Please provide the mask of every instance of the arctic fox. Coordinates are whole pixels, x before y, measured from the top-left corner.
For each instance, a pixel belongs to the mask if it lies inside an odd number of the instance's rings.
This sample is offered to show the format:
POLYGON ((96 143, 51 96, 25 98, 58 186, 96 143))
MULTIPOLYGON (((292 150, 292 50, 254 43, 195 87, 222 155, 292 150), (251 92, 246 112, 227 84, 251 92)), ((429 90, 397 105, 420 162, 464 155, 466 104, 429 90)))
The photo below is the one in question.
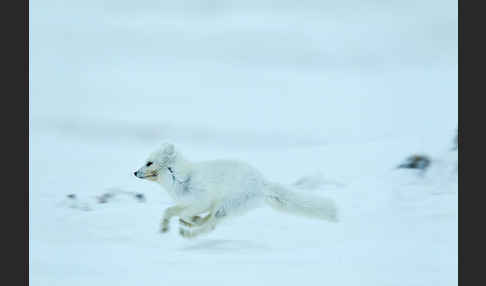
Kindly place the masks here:
POLYGON ((294 214, 337 222, 337 209, 333 200, 294 192, 279 184, 267 181, 258 170, 243 162, 232 160, 218 160, 198 162, 191 162, 185 159, 175 148, 172 143, 163 143, 161 147, 150 155, 144 165, 133 173, 136 177, 153 181, 158 183, 165 189, 177 205, 165 209, 161 223, 161 232, 168 232, 171 218, 175 216, 179 217, 180 227, 179 232, 183 237, 190 238, 212 231, 220 221, 232 216, 242 214, 265 203, 274 209, 294 214))

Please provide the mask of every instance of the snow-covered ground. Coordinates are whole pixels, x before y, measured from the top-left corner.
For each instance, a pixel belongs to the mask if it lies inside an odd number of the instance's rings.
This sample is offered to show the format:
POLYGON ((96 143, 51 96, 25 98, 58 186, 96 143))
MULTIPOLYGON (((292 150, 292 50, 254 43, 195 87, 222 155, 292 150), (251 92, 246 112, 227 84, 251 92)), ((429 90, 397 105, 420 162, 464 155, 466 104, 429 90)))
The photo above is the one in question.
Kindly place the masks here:
POLYGON ((213 285, 419 285, 457 285, 457 216, 457 151, 451 151, 457 125, 457 1, 321 1, 315 0, 125 1, 30 1, 30 41, 29 270, 31 285, 213 285), (137 179, 133 173, 160 142, 171 139, 191 160, 230 158, 245 160, 261 170, 270 180, 291 184, 304 175, 321 179, 322 186, 313 190, 295 189, 336 199, 342 219, 336 224, 296 217, 262 208, 224 223, 204 237, 188 240, 179 237, 174 219, 172 232, 163 235, 157 231, 163 210, 172 204, 166 193, 155 184, 137 179), (412 153, 425 153, 434 159, 424 176, 412 170, 394 168, 412 153), (102 205, 95 198, 113 188, 145 194, 145 203, 123 194, 102 205), (76 193, 77 203, 65 197, 76 193))

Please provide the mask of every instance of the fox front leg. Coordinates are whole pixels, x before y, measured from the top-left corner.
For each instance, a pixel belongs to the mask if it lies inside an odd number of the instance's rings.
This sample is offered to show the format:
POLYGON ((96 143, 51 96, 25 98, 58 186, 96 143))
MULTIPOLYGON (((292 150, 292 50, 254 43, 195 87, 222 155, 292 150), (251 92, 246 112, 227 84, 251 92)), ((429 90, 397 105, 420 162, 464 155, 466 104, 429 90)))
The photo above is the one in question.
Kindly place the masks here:
POLYGON ((180 206, 172 206, 174 207, 170 207, 165 210, 164 213, 163 217, 161 221, 161 227, 160 231, 163 233, 165 233, 169 231, 170 219, 175 216, 179 215, 185 208, 186 207, 180 206))

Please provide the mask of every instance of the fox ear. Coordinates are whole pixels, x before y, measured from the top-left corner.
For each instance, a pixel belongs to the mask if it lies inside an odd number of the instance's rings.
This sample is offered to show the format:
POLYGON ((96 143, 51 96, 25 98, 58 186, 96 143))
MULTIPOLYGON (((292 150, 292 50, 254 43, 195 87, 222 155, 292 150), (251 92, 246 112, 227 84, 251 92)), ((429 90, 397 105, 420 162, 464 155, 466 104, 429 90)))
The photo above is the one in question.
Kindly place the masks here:
POLYGON ((163 147, 164 151, 164 153, 169 154, 167 155, 171 155, 174 154, 175 150, 174 145, 170 143, 164 143, 163 147))

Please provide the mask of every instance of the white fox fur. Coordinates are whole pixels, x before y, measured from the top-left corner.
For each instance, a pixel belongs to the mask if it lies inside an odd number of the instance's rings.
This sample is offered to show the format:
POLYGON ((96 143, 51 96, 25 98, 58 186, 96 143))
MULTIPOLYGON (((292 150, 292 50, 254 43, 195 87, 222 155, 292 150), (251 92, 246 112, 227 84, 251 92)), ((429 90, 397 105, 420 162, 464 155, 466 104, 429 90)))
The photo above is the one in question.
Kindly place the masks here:
POLYGON ((242 214, 265 203, 276 210, 299 215, 331 221, 337 221, 337 208, 332 200, 293 191, 277 183, 267 182, 259 171, 246 163, 234 160, 218 160, 198 162, 191 162, 184 158, 175 148, 173 144, 164 143, 161 148, 152 153, 144 165, 133 174, 139 178, 151 180, 159 183, 176 203, 176 205, 165 210, 161 225, 161 232, 168 232, 170 219, 177 215, 180 219, 180 234, 185 237, 193 237, 213 230, 220 221, 229 217, 242 214))

